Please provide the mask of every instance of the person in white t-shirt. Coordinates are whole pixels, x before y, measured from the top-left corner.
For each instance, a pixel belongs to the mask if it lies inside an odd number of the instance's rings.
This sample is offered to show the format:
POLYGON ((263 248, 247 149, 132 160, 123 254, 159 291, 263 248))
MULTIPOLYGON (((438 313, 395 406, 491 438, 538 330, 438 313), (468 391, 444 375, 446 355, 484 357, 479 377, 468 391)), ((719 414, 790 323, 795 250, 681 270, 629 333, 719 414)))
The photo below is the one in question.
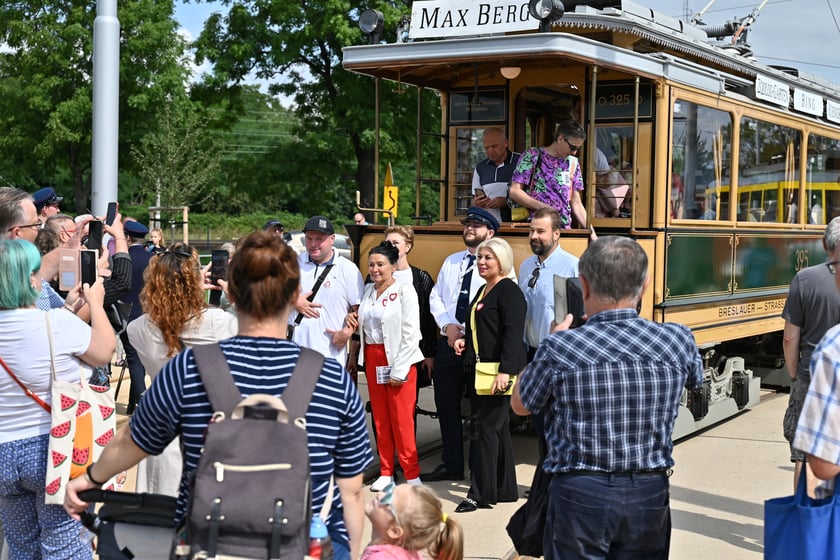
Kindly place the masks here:
POLYGON ((334 249, 335 231, 332 222, 324 216, 312 216, 304 226, 306 252, 298 256, 301 275, 301 294, 294 306, 296 312, 289 313, 289 322, 294 331, 292 339, 302 346, 315 350, 344 364, 350 372, 355 372, 359 346, 357 340, 351 344, 349 361, 347 348, 352 332, 352 328, 346 328, 345 319, 348 312, 357 310, 362 297, 363 283, 361 273, 351 261, 337 254, 334 249), (315 294, 314 287, 325 273, 315 294))
POLYGON ((91 367, 110 361, 115 348, 114 332, 103 308, 104 288, 100 278, 92 285, 74 289, 80 300, 88 304, 91 314, 90 326, 70 311, 60 308, 44 311, 37 309, 34 304, 42 287, 38 275, 41 261, 37 248, 24 239, 0 240, 0 354, 9 371, 0 372, 0 512, 8 543, 10 558, 59 558, 92 559, 92 547, 80 538, 81 524, 70 517, 60 505, 45 505, 45 485, 51 415, 36 401, 36 397, 47 404, 51 402, 51 347, 57 379, 77 383, 81 375, 90 377, 91 367), (19 380, 22 387, 13 379, 12 374, 19 380))

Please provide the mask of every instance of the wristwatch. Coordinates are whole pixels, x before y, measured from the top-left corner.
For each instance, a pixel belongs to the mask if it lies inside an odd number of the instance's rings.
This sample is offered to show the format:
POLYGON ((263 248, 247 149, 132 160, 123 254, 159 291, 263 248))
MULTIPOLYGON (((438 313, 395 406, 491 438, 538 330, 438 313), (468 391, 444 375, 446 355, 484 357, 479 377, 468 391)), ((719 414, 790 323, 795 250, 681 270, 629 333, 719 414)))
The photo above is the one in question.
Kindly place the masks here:
POLYGON ((440 332, 442 336, 447 336, 447 334, 446 330, 450 323, 446 323, 441 329, 440 332))

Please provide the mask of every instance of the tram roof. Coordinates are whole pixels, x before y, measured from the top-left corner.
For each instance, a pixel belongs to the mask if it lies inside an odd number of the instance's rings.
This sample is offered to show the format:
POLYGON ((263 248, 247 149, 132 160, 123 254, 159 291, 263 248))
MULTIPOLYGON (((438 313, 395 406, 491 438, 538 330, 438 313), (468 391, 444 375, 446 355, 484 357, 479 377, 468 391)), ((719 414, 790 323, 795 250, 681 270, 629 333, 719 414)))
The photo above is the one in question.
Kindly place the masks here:
POLYGON ((758 74, 833 100, 840 100, 840 86, 806 73, 794 73, 762 64, 743 54, 735 47, 712 43, 702 29, 627 0, 622 0, 622 7, 598 9, 581 4, 554 24, 550 32, 523 32, 396 43, 345 47, 343 53, 344 68, 360 73, 424 87, 446 90, 453 83, 473 74, 494 76, 500 66, 515 65, 524 69, 544 67, 549 57, 628 71, 649 78, 664 78, 712 92, 741 89, 752 84, 758 74))

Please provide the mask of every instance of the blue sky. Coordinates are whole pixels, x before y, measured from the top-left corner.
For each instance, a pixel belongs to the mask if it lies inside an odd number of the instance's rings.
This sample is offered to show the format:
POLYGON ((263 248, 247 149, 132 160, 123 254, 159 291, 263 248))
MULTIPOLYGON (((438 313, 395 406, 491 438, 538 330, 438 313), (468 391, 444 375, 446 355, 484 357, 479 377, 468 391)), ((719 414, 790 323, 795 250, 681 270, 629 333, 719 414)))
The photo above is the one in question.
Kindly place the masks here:
MULTIPOLYGON (((836 53, 840 52, 840 0, 770 0, 760 12, 747 38, 758 60, 766 64, 792 66, 804 71, 840 84, 840 58, 836 53)), ((761 0, 717 0, 705 14, 703 20, 708 25, 717 25, 747 16, 761 4, 761 0)), ((216 2, 195 4, 178 2, 176 6, 176 18, 194 37, 198 35, 207 17, 215 11, 226 11, 225 7, 216 2)), ((700 12, 707 4, 709 0, 636 0, 636 3, 676 18, 682 18, 686 7, 690 13, 700 12)))

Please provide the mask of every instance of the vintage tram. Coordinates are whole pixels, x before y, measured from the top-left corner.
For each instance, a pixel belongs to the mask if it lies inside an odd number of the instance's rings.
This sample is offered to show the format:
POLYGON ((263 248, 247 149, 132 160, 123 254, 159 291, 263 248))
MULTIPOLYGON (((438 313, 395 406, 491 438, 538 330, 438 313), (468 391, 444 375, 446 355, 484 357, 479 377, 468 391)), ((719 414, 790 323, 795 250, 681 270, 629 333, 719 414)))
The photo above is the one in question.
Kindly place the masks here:
MULTIPOLYGON (((584 123, 588 138, 580 157, 586 185, 585 198, 590 224, 601 235, 624 235, 636 239, 649 254, 651 284, 641 303, 641 316, 656 321, 678 322, 690 327, 707 366, 705 388, 685 393, 674 436, 688 435, 758 403, 761 370, 782 379, 781 316, 790 280, 799 269, 824 260, 821 238, 825 223, 840 213, 840 96, 836 86, 816 77, 756 63, 743 41, 715 41, 713 33, 624 0, 565 1, 545 0, 415 0, 407 40, 344 48, 343 67, 376 78, 415 88, 420 109, 425 95, 440 99, 440 117, 418 114, 417 146, 432 136, 440 145, 440 166, 432 170, 418 154, 416 188, 440 188, 440 221, 418 227, 412 262, 435 275, 445 256, 462 248, 460 219, 472 201, 471 172, 482 155, 481 134, 488 127, 503 127, 515 152, 550 143, 556 123, 571 117, 584 123), (601 216, 597 209, 603 192, 593 165, 596 148, 609 159, 611 175, 631 187, 617 216, 601 216)), ((499 233, 513 245, 518 264, 530 254, 527 223, 505 223, 499 233)), ((382 240, 382 226, 350 226, 360 255, 382 240)), ((587 229, 571 229, 560 238, 563 248, 579 256, 588 245, 587 229)))

